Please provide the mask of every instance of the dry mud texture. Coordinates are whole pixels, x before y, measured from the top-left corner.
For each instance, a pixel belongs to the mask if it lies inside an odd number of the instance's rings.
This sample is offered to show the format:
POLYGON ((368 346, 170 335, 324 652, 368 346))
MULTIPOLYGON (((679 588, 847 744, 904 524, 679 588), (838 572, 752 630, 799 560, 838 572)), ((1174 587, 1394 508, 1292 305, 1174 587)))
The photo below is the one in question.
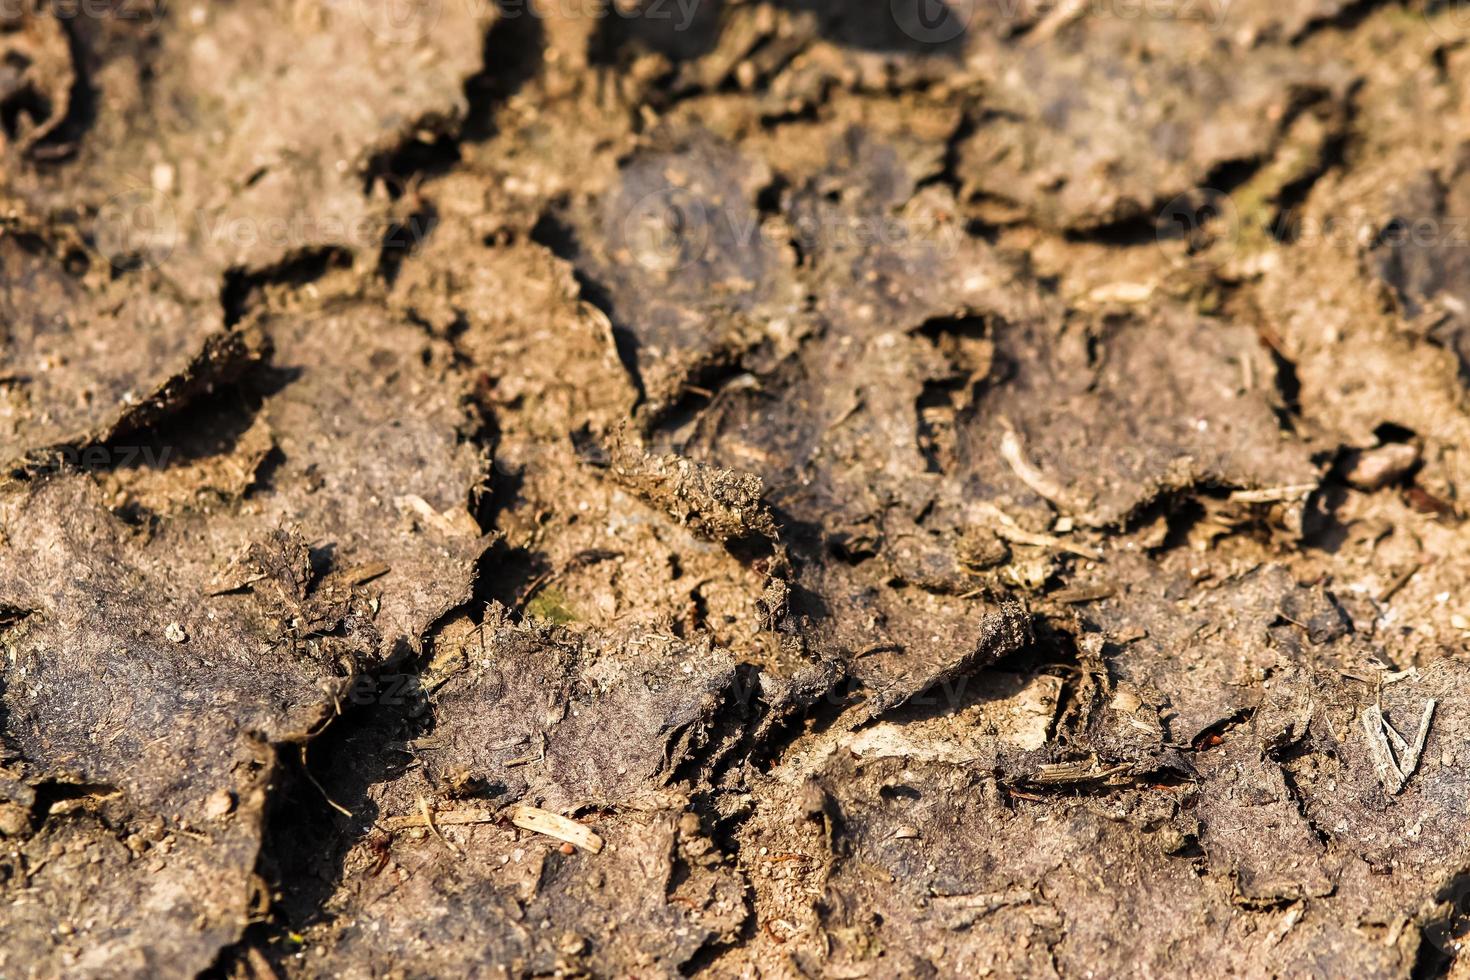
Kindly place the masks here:
POLYGON ((366 0, 72 4, 34 0, 0 18, 0 977, 880 976, 1470 976, 1470 484, 1470 23, 1456 5, 1309 0, 1296 4, 665 2, 594 5, 366 0))

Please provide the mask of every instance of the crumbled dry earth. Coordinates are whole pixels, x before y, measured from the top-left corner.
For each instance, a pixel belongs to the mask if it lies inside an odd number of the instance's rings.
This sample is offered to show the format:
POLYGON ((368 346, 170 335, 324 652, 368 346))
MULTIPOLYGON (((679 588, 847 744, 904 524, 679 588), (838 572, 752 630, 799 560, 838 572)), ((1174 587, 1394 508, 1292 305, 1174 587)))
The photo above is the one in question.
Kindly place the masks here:
POLYGON ((631 0, 627 3, 328 0, 21 2, 0 17, 0 977, 304 977, 1466 976, 1470 916, 1470 21, 1454 2, 1046 3, 631 0))

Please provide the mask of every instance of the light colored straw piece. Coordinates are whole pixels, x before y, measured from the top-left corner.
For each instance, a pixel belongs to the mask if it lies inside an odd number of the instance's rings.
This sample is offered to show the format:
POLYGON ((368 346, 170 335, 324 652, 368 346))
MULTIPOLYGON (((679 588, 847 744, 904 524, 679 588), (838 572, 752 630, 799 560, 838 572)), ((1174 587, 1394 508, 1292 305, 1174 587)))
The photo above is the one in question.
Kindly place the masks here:
POLYGON ((552 812, 531 806, 520 805, 513 808, 510 822, 517 827, 557 839, 594 854, 599 853, 604 843, 601 837, 584 825, 552 812))

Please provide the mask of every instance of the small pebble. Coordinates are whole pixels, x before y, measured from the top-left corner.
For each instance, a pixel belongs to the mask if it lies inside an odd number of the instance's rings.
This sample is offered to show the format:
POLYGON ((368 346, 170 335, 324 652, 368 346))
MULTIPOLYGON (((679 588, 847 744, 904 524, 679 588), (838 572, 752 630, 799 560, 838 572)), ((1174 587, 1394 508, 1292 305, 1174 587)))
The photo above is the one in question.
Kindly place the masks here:
POLYGON ((160 194, 166 195, 172 193, 175 188, 176 173, 175 168, 166 163, 157 163, 151 168, 150 176, 153 189, 160 194))
POLYGON ((1406 475, 1419 461, 1420 455, 1417 447, 1406 443, 1391 443, 1372 449, 1357 451, 1349 458, 1348 467, 1345 477, 1349 484, 1361 490, 1369 491, 1376 490, 1396 482, 1406 475))
POLYGON ((31 822, 30 811, 25 807, 11 803, 0 803, 0 837, 18 836, 25 832, 29 829, 31 822))
POLYGON ((224 817, 234 810, 236 801, 233 793, 222 789, 209 795, 206 799, 204 805, 205 816, 211 819, 218 819, 224 817))
POLYGON ((182 625, 176 622, 172 622, 164 629, 165 637, 172 642, 177 643, 184 643, 188 638, 187 634, 182 625))

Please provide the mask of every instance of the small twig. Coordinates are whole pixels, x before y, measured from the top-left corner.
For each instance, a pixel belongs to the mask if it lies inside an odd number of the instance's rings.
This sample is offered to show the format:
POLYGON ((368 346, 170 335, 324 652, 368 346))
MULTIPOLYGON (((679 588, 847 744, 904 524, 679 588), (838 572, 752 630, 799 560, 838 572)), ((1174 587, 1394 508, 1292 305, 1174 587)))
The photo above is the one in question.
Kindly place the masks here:
POLYGON ((1422 563, 1416 563, 1398 575, 1382 589, 1376 598, 1379 603, 1386 602, 1412 580, 1422 566, 1422 563))
POLYGON ((317 789, 328 804, 340 813, 349 818, 355 818, 354 813, 333 800, 311 772, 307 757, 307 745, 303 743, 300 747, 300 759, 303 772, 312 785, 317 789))
POLYGON ((392 569, 387 563, 377 562, 350 569, 342 575, 344 580, 349 586, 359 586, 389 573, 392 569))
POLYGON ((1437 706, 1437 701, 1431 697, 1426 704, 1411 752, 1410 768, 1406 774, 1406 778, 1416 770, 1426 744, 1428 732, 1437 706))
POLYGON ((419 797, 418 803, 425 825, 429 830, 449 851, 457 856, 461 853, 458 848, 445 838, 434 822, 433 814, 429 807, 427 799, 423 797, 419 797))
MULTIPOLYGON (((498 819, 494 812, 483 809, 441 811, 434 815, 433 822, 439 826, 456 826, 495 823, 498 819)), ((382 828, 392 831, 429 827, 422 813, 385 818, 381 823, 382 828)))
POLYGON ((511 768, 534 763, 544 762, 546 755, 546 737, 544 731, 540 737, 540 748, 537 754, 528 755, 509 760, 503 764, 508 768, 511 768))
POLYGON ((1362 715, 1362 722, 1367 737, 1370 753, 1377 777, 1391 795, 1403 787, 1404 776, 1395 763, 1386 735, 1383 730, 1384 722, 1381 712, 1377 704, 1366 706, 1362 715))
POLYGON ((1278 926, 1267 935, 1266 941, 1269 946, 1274 946, 1280 943, 1302 917, 1304 910, 1303 903, 1296 901, 1284 915, 1278 926))
POLYGON ((1067 0, 1047 14, 1026 36, 1022 43, 1026 47, 1036 47, 1050 40, 1059 31, 1077 20, 1085 14, 1087 5, 1086 0, 1067 0))
POLYGON ((1037 772, 1025 781, 1036 786, 1068 785, 1076 783, 1099 782, 1108 780, 1129 768, 1128 764, 1117 764, 1109 766, 1099 766, 1096 762, 1074 761, 1039 765, 1037 772))
POLYGON ((255 980, 278 980, 278 975, 260 950, 252 946, 246 949, 246 960, 255 980))
POLYGON ((1274 503, 1303 497, 1317 489, 1317 484, 1301 484, 1251 490, 1236 490, 1229 495, 1228 500, 1233 503, 1274 503))
MULTIPOLYGON (((1066 490, 1046 475, 1027 458, 1019 435, 1007 419, 1001 419, 1000 423, 1005 430, 1000 442, 999 451, 1002 458, 1010 467, 1018 478, 1031 489, 1063 512, 1073 512, 1081 509, 1066 490)), ((1099 523, 1088 515, 1077 515, 1077 520, 1085 524, 1099 523)))
POLYGON ((1093 560, 1101 560, 1102 556, 1101 552, 1084 545, 1072 543, 1055 536, 1024 531, 1020 528, 1000 526, 993 529, 997 536, 1011 543, 1047 548, 1069 553, 1093 560))
POLYGON ((1061 590, 1052 594, 1048 598, 1059 603, 1070 604, 1078 604, 1096 601, 1112 597, 1116 594, 1116 589, 1109 585, 1081 585, 1061 590))
POLYGON ((527 584, 517 601, 517 607, 524 607, 542 587, 552 580, 554 574, 550 572, 544 572, 539 574, 527 584))
POLYGON ((510 822, 517 827, 557 839, 595 854, 601 851, 604 843, 602 838, 586 826, 555 813, 535 807, 521 805, 513 808, 510 822))
POLYGON ((1102 560, 1101 552, 1084 545, 1070 543, 1056 536, 1025 531, 1012 516, 989 502, 978 501, 972 506, 991 520, 986 523, 995 534, 1008 542, 1039 547, 1052 548, 1094 560, 1102 560))

